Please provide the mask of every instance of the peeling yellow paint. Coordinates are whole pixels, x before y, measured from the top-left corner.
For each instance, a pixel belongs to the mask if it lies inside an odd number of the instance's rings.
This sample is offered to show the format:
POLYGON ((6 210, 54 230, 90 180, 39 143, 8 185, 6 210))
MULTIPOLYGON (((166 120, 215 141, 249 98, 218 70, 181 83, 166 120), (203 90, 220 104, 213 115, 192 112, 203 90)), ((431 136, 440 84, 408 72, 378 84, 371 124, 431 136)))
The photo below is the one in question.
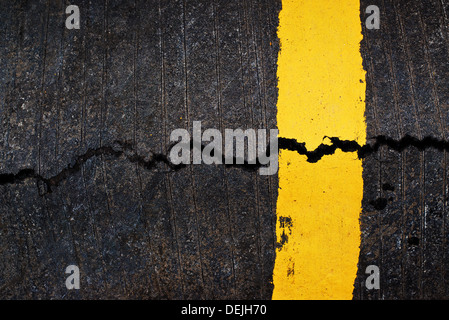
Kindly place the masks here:
MULTIPOLYGON (((347 140, 355 140, 362 145, 366 143, 365 104, 365 73, 359 48, 362 39, 359 0, 334 1, 330 0, 283 0, 278 33, 281 45, 278 61, 279 92, 277 120, 280 136, 305 142, 308 150, 312 150, 322 143, 324 136, 337 137, 347 140)), ((351 299, 354 280, 356 276, 360 241, 359 217, 363 192, 362 163, 354 153, 344 153, 338 150, 333 156, 324 156, 318 163, 307 163, 306 157, 290 151, 282 150, 279 157, 279 193, 277 205, 277 239, 285 243, 277 252, 273 278, 274 288, 273 299, 351 299), (290 229, 279 223, 279 217, 291 217, 290 229)))

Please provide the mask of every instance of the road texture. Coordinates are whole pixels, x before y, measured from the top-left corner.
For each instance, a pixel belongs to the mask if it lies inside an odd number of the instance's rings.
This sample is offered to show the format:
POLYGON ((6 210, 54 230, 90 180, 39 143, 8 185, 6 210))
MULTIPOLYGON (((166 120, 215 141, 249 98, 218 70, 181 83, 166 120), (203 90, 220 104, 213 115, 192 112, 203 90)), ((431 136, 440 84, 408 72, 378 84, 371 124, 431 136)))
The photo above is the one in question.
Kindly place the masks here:
MULTIPOLYGON (((292 227, 288 216, 277 216, 279 175, 262 176, 252 166, 196 165, 173 167, 167 159, 172 131, 181 127, 191 131, 193 121, 201 121, 203 128, 232 129, 262 128, 273 129, 278 127, 278 55, 281 45, 277 34, 282 0, 113 1, 0 0, 0 299, 272 299, 274 288, 273 279, 276 257, 287 239, 277 237, 277 226, 292 227), (80 290, 67 290, 65 268, 71 264, 80 267, 80 290), (76 4, 80 10, 80 29, 67 29, 65 8, 76 4)), ((301 146, 311 137, 280 137, 280 148, 294 150, 310 163, 330 162, 342 150, 363 163, 363 195, 360 212, 360 248, 352 283, 354 299, 410 299, 447 298, 449 294, 449 269, 447 207, 447 142, 449 114, 448 66, 449 32, 449 4, 444 0, 407 1, 397 0, 360 0, 361 55, 366 76, 365 110, 366 142, 342 136, 330 142, 335 148, 301 146), (375 264, 380 270, 380 289, 366 289, 366 266, 375 264), (380 29, 367 29, 365 8, 373 4, 380 8, 380 29)))
POLYGON ((203 128, 276 128, 276 61, 279 48, 276 31, 280 3, 275 1, 73 1, 69 4, 80 6, 81 28, 70 30, 65 27, 67 1, 45 1, 1 1, 1 124, 0 169, 2 177, 0 208, 0 297, 5 298, 105 299, 110 298, 160 299, 241 298, 249 299, 270 298, 272 291, 271 279, 275 256, 275 210, 277 195, 277 176, 260 176, 255 170, 244 170, 240 167, 213 165, 193 165, 174 171, 160 160, 148 168, 128 159, 136 155, 149 162, 157 154, 167 155, 171 130, 178 128, 192 128, 192 121, 202 121, 203 128), (73 264, 80 268, 80 290, 67 290, 65 268, 73 264), (46 186, 37 176, 49 179, 59 176, 57 185, 46 186), (76 170, 65 170, 79 159, 76 170), (128 145, 126 158, 123 145, 128 145))
MULTIPOLYGON (((419 147, 407 147, 399 153, 386 146, 381 147, 378 153, 366 158, 364 162, 364 195, 361 219, 362 238, 358 277, 355 284, 354 299, 442 299, 448 297, 449 290, 447 242, 448 238, 447 209, 448 200, 447 169, 447 149, 439 150, 426 142, 419 147), (364 283, 366 265, 378 265, 381 273, 379 290, 366 290, 364 283)), ((447 63, 449 38, 447 13, 449 8, 447 1, 427 1, 361 1, 362 9, 372 4, 381 8, 382 16, 380 30, 364 30, 364 39, 360 45, 367 76, 366 108, 367 138, 382 135, 399 140, 408 134, 420 140, 429 137, 447 141, 449 117, 449 97, 448 93, 449 67, 447 63)), ((361 11, 362 20, 369 16, 361 11)))

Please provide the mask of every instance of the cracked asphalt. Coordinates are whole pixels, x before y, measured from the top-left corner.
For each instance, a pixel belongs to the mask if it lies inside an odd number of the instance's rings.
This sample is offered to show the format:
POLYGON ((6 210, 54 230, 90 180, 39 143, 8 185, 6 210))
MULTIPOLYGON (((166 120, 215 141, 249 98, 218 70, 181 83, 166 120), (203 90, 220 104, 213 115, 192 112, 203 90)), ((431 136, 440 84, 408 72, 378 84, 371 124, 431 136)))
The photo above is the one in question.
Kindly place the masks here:
POLYGON ((271 280, 275 254, 275 210, 278 178, 235 167, 197 165, 170 172, 162 161, 147 169, 110 150, 116 140, 132 145, 131 153, 150 158, 155 154, 167 154, 170 132, 177 128, 191 128, 193 121, 201 121, 205 128, 276 128, 276 59, 279 46, 276 31, 280 2, 176 1, 73 1, 80 9, 81 22, 79 31, 65 29, 65 1, 0 1, 1 111, 0 173, 2 177, 0 208, 0 297, 26 299, 46 298, 65 299, 93 299, 126 298, 130 299, 271 298, 271 280), (82 290, 66 290, 64 269, 73 263, 80 268, 82 290), (46 184, 35 182, 63 176, 49 194, 46 184), (104 150, 84 158, 91 150, 104 150))
MULTIPOLYGON (((273 290, 272 276, 277 251, 285 239, 276 240, 276 218, 289 225, 288 217, 276 217, 278 176, 262 176, 241 166, 187 165, 173 170, 167 157, 172 129, 191 129, 192 121, 201 121, 204 128, 277 128, 277 99, 278 15, 282 5, 280 0, 246 0, 146 1, 140 0, 70 1, 81 9, 80 30, 65 29, 67 1, 0 1, 0 299, 271 299, 273 290), (82 290, 66 290, 64 269, 72 263, 80 267, 82 290)), ((368 141, 366 145, 333 137, 315 150, 309 150, 299 141, 280 137, 278 146, 307 156, 310 163, 333 155, 336 149, 357 153, 363 161, 363 198, 360 225, 362 235, 357 276, 354 283, 353 299, 440 299, 449 297, 448 210, 448 143, 449 99, 448 85, 449 3, 443 1, 360 0, 361 9, 374 4, 381 9, 381 29, 369 31, 362 22, 367 18, 362 9, 360 15, 363 33, 361 52, 366 72, 366 120, 368 141), (377 265, 381 271, 380 290, 365 289, 366 266, 377 265)))
MULTIPOLYGON (((354 299, 446 299, 449 295, 447 209, 447 150, 439 148, 423 149, 415 146, 396 152, 387 146, 382 146, 376 154, 366 158, 363 163, 364 196, 361 223, 362 239, 359 262, 358 277, 355 282, 354 299), (364 286, 364 270, 371 264, 376 265, 381 269, 380 290, 367 290, 364 286)), ((448 1, 362 1, 360 6, 377 5, 383 11, 380 30, 363 30, 364 39, 361 44, 361 51, 367 73, 366 106, 367 137, 381 135, 396 139, 409 135, 418 139, 427 137, 447 141, 449 113, 449 97, 447 87, 449 79, 448 50, 448 1)), ((361 12, 362 21, 365 14, 361 12)))

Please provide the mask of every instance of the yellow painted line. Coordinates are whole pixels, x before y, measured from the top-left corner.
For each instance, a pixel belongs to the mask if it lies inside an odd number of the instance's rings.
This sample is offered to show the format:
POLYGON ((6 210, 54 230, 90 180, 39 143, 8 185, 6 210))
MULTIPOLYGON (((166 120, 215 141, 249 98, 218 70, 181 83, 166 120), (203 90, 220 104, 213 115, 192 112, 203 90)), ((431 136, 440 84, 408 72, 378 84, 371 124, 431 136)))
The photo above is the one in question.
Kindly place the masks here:
MULTIPOLYGON (((322 143, 324 136, 337 137, 347 140, 355 140, 361 145, 366 142, 365 105, 365 73, 359 48, 362 39, 359 0, 283 0, 278 33, 281 45, 278 61, 279 92, 277 117, 280 136, 306 142, 307 150, 312 150, 322 143)), ((360 241, 359 219, 363 191, 362 164, 355 153, 344 153, 339 150, 333 155, 323 157, 318 163, 307 163, 306 157, 290 151, 281 150, 279 158, 279 193, 277 205, 277 239, 286 242, 277 252, 273 277, 274 288, 273 299, 351 299, 357 270, 360 241)))

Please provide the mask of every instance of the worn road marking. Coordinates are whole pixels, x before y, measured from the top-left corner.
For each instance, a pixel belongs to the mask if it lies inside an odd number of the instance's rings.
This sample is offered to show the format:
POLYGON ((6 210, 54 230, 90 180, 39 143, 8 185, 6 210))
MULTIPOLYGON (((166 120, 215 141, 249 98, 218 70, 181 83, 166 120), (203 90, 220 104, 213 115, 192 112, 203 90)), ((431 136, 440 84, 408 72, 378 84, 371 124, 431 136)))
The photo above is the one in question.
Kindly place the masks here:
MULTIPOLYGON (((281 150, 279 162, 279 193, 277 205, 277 239, 284 245, 278 249, 273 277, 274 286, 273 299, 351 299, 356 275, 360 241, 359 219, 363 191, 362 162, 355 153, 344 153, 339 150, 333 155, 324 157, 318 163, 308 163, 305 156, 289 151, 281 150)), ((359 0, 336 1, 324 0, 283 0, 278 33, 281 43, 281 49, 278 61, 279 92, 278 107, 279 136, 305 141, 308 149, 312 150, 322 143, 324 135, 349 140, 355 140, 362 145, 366 142, 365 107, 365 75, 359 50, 362 39, 359 0)))

